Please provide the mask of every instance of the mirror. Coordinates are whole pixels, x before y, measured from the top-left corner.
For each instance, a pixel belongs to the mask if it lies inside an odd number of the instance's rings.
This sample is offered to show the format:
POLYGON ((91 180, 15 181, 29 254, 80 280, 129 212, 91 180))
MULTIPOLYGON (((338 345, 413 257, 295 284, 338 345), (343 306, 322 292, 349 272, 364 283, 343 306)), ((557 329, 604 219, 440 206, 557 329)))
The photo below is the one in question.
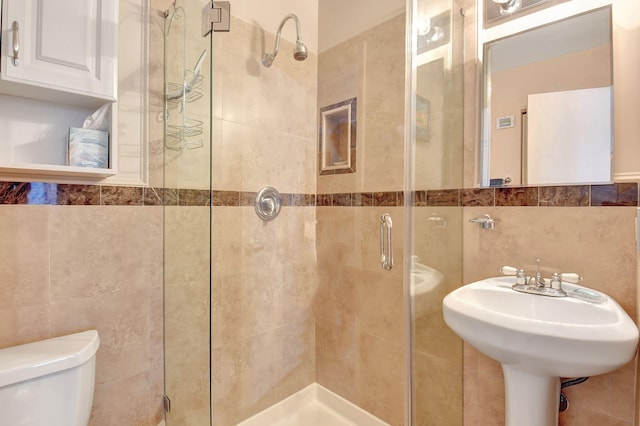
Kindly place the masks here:
POLYGON ((605 7, 484 44, 484 84, 481 141, 481 186, 499 186, 552 185, 606 183, 613 181, 611 167, 613 147, 612 98, 612 59, 611 8, 605 7))

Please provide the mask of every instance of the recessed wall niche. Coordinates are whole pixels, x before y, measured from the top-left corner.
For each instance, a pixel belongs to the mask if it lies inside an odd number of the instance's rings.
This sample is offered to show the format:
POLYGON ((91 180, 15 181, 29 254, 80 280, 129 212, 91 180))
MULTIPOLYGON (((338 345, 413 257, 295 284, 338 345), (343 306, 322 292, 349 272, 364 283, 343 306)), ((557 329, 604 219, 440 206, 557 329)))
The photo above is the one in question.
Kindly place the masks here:
POLYGON ((356 172, 356 145, 357 123, 357 98, 353 98, 320 108, 319 151, 320 175, 341 174, 352 173, 356 172))

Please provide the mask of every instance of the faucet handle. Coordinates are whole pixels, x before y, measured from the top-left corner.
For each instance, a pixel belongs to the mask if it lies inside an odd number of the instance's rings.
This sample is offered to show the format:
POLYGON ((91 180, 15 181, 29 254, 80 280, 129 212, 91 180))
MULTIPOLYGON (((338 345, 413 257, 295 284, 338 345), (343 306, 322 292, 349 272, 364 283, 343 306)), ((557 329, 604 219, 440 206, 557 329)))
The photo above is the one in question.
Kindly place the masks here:
POLYGON ((503 266, 498 270, 504 275, 517 275, 522 269, 517 268, 509 266, 503 266))
POLYGON ((575 273, 561 273, 560 272, 559 277, 563 282, 576 283, 577 283, 583 280, 583 279, 579 274, 575 273))
POLYGON ((500 272, 505 275, 515 275, 516 279, 515 286, 521 287, 526 285, 526 275, 524 270, 522 269, 509 266, 504 266, 500 268, 500 272))

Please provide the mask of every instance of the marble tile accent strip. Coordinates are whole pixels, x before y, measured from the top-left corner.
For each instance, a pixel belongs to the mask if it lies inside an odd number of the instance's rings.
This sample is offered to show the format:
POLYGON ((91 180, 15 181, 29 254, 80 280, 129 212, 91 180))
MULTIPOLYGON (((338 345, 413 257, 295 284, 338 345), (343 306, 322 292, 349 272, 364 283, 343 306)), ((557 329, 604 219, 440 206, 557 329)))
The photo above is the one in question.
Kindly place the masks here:
POLYGON ((335 206, 340 206, 344 207, 345 206, 349 207, 351 206, 352 194, 350 193, 339 193, 337 194, 333 194, 332 205, 332 206, 337 207, 335 206))
POLYGON ((100 205, 100 186, 94 185, 57 184, 59 185, 55 185, 56 196, 52 203, 58 205, 100 205))
POLYGON ((283 202, 283 206, 301 207, 308 206, 316 206, 316 196, 313 194, 282 194, 283 202))
POLYGON ((427 196, 426 194, 427 202, 427 206, 460 206, 460 189, 448 189, 446 190, 427 190, 427 196))
POLYGON ((31 183, 0 182, 0 204, 29 204, 28 200, 28 196, 31 189, 31 183))
POLYGON ((108 186, 107 186, 100 186, 100 205, 136 205, 140 206, 143 205, 143 188, 139 187, 108 186))
MULTIPOLYGON (((147 188, 143 188, 143 204, 149 206, 153 205, 156 206, 165 204, 164 193, 164 188, 157 188, 149 187, 147 188)), ((177 202, 177 196, 176 199, 177 202)))
POLYGON ((591 206, 638 206, 638 200, 639 196, 637 183, 619 183, 621 184, 601 185, 593 185, 591 188, 591 206))
POLYGON ((254 206, 255 204, 256 198, 258 193, 256 192, 240 192, 239 195, 239 206, 254 206))
MULTIPOLYGON (((0 204, 69 205, 85 205, 178 206, 231 206, 253 206, 257 192, 241 192, 237 191, 134 187, 99 185, 62 184, 33 182, 0 182, 0 204)), ((485 206, 520 207, 524 206, 575 207, 598 206, 640 206, 639 183, 620 183, 607 185, 583 185, 522 187, 447 189, 441 190, 416 190, 411 193, 411 204, 416 207, 433 206, 485 206)), ((323 194, 303 194, 281 193, 283 206, 356 207, 383 206, 404 206, 404 191, 388 191, 323 194)))
POLYGON ((240 205, 240 192, 236 191, 229 191, 214 190, 212 193, 212 202, 213 206, 236 206, 240 205))
POLYGON ((539 187, 539 206, 562 207, 574 207, 589 206, 589 186, 585 185, 579 185, 575 186, 559 186, 539 187))
POLYGON ((538 187, 515 187, 511 188, 496 188, 495 195, 495 206, 538 206, 538 187))
POLYGON ((326 207, 331 207, 332 205, 332 194, 318 194, 317 197, 317 206, 326 207))
POLYGON ((373 198, 374 206, 398 206, 398 192, 373 192, 373 198))
POLYGON ((374 201, 372 193, 356 193, 352 194, 352 206, 357 207, 364 207, 373 206, 374 201))
POLYGON ((178 190, 171 188, 157 188, 149 187, 144 189, 143 196, 143 202, 145 206, 160 206, 164 205, 171 206, 178 206, 178 190))
POLYGON ((209 206, 211 203, 211 191, 207 190, 187 189, 178 189, 178 206, 209 206))
POLYGON ((494 188, 471 188, 467 189, 462 189, 462 206, 478 206, 489 207, 494 206, 495 202, 495 192, 494 188))
POLYGON ((422 190, 420 190, 412 192, 412 205, 418 207, 427 206, 427 195, 426 191, 422 190))

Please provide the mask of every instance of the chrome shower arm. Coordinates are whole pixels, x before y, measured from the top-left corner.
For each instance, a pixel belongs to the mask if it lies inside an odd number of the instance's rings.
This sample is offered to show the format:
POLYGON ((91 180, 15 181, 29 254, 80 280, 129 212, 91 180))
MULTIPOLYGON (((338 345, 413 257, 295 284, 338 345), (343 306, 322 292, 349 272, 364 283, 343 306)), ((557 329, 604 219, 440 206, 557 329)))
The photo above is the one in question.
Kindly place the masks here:
POLYGON ((265 67, 270 67, 272 64, 279 51, 281 34, 283 28, 286 22, 291 19, 295 22, 296 28, 296 47, 294 51, 294 58, 297 60, 304 60, 307 56, 307 51, 302 38, 300 24, 298 17, 294 14, 288 14, 283 18, 278 27, 276 34, 275 44, 273 53, 264 53, 262 56, 262 62, 265 67))

